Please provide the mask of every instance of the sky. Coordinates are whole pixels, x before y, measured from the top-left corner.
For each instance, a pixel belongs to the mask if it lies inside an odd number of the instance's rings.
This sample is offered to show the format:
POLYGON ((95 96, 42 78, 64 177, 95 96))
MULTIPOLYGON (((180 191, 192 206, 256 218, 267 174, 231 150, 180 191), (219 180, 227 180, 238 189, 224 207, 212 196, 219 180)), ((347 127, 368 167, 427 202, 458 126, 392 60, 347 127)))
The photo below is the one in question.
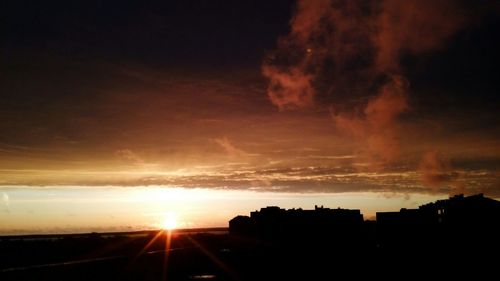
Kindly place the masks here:
POLYGON ((266 1, 193 0, 177 1, 25 1, 2 2, 0 10, 0 185, 0 233, 17 233, 150 228, 158 225, 158 214, 175 213, 184 227, 223 226, 229 218, 269 205, 309 208, 321 203, 328 207, 358 208, 369 218, 378 210, 396 210, 461 193, 500 198, 499 78, 500 22, 498 1, 337 0, 297 1, 286 0, 266 1), (174 201, 183 206, 196 205, 193 209, 173 208, 174 201))

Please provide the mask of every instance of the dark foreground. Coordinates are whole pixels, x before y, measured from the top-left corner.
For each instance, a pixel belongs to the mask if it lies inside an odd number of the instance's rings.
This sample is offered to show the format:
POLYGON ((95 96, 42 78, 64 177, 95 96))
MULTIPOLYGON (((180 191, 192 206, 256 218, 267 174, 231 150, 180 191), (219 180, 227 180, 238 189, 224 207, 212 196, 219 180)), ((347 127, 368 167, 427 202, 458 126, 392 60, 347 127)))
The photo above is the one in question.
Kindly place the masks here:
POLYGON ((447 245, 414 245, 407 243, 391 247, 382 247, 372 240, 361 237, 357 243, 340 241, 320 242, 311 237, 284 242, 260 242, 254 239, 231 235, 221 231, 201 233, 172 233, 169 246, 167 232, 146 232, 131 234, 94 234, 74 236, 53 236, 25 238, 0 238, 0 280, 196 280, 200 279, 219 280, 332 280, 347 276, 351 279, 360 277, 410 279, 419 278, 432 279, 439 277, 449 279, 455 277, 472 277, 476 280, 489 279, 497 275, 499 260, 498 243, 487 244, 476 241, 445 243, 447 245))

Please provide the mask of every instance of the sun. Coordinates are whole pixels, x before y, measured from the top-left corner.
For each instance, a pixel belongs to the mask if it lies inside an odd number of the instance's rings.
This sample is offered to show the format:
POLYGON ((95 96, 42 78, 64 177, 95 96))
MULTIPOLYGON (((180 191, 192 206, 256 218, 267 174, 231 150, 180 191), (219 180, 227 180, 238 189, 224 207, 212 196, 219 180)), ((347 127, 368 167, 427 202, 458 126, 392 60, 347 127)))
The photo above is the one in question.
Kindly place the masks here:
POLYGON ((167 214, 161 224, 161 228, 165 230, 173 230, 177 228, 177 222, 176 218, 173 214, 169 213, 170 214, 167 214))

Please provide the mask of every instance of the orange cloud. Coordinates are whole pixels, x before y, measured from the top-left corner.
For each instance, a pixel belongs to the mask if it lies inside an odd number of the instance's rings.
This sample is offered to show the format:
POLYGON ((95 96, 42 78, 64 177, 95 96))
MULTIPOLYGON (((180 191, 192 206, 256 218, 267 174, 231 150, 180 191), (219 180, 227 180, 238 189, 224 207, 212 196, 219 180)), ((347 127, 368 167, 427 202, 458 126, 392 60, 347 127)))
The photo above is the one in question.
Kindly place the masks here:
POLYGON ((393 0, 375 1, 354 0, 344 1, 319 0, 317 1, 298 1, 294 15, 291 21, 291 32, 278 40, 278 49, 264 61, 262 69, 263 75, 269 79, 268 94, 271 102, 281 110, 289 110, 313 106, 318 96, 351 94, 361 91, 363 96, 371 96, 366 103, 356 104, 354 108, 340 111, 341 106, 336 106, 332 116, 337 127, 360 142, 361 150, 375 161, 385 163, 397 160, 400 150, 398 126, 398 117, 410 109, 408 100, 409 84, 400 67, 400 59, 403 54, 410 53, 416 55, 442 47, 447 40, 467 21, 456 1, 443 0, 431 1, 420 1, 416 0, 404 1, 393 0))
POLYGON ((419 170, 421 177, 422 181, 426 186, 433 187, 438 187, 441 185, 445 184, 450 180, 449 176, 450 166, 449 162, 435 151, 427 151, 423 156, 419 165, 419 170))
POLYGON ((418 168, 422 182, 425 186, 430 187, 435 191, 439 188, 445 186, 450 186, 451 188, 450 193, 455 194, 464 194, 466 191, 465 184, 463 180, 464 174, 463 172, 459 172, 453 171, 450 161, 436 151, 428 151, 423 156, 418 168))
POLYGON ((290 110, 307 107, 314 106, 320 78, 325 78, 330 81, 332 89, 342 87, 358 78, 366 76, 366 68, 370 68, 364 62, 360 64, 360 56, 369 56, 374 49, 371 39, 372 22, 367 17, 365 3, 361 1, 341 1, 334 4, 329 0, 321 0, 317 1, 298 1, 295 14, 291 22, 291 33, 278 40, 278 48, 263 62, 262 74, 269 79, 268 95, 272 103, 276 105, 280 110, 290 110))
POLYGON ((308 107, 312 105, 315 92, 311 83, 313 77, 312 75, 303 73, 301 69, 296 67, 283 71, 269 65, 265 65, 263 68, 263 74, 270 78, 268 89, 268 95, 272 103, 276 105, 280 110, 284 110, 308 107))
POLYGON ((244 156, 248 155, 248 153, 234 146, 227 136, 222 138, 218 138, 214 139, 214 142, 224 149, 226 153, 230 156, 244 156))
POLYGON ((144 160, 134 152, 132 150, 128 149, 122 149, 115 151, 115 156, 119 158, 120 160, 128 162, 131 162, 135 164, 139 164, 144 163, 144 160))
POLYGON ((344 112, 331 114, 335 124, 341 131, 350 135, 359 141, 365 149, 368 157, 375 161, 390 162, 396 160, 399 156, 399 149, 397 116, 409 109, 407 95, 408 82, 401 76, 392 76, 390 81, 385 84, 380 90, 377 96, 373 97, 367 104, 364 109, 362 114, 357 116, 344 112))

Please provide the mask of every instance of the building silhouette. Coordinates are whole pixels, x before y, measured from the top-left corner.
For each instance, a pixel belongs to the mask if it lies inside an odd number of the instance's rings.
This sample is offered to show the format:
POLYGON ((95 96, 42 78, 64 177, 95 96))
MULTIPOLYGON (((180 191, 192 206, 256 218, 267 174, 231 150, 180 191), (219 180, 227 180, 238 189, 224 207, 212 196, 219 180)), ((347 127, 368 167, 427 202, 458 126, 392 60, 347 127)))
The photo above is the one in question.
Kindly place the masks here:
POLYGON ((314 210, 292 209, 283 209, 276 206, 269 206, 253 212, 248 216, 238 216, 232 219, 229 223, 229 230, 231 234, 255 237, 265 241, 280 242, 287 242, 296 241, 296 239, 308 239, 308 241, 320 241, 324 244, 326 241, 345 242, 359 238, 359 234, 363 224, 363 217, 360 210, 338 209, 325 208, 322 206, 315 206, 314 210))
POLYGON ((476 245, 493 242, 495 237, 499 237, 500 217, 500 202, 486 197, 482 194, 469 196, 457 195, 445 200, 441 200, 423 205, 416 209, 402 209, 398 212, 377 212, 377 239, 381 245, 386 246, 415 245, 415 246, 430 245, 436 246, 446 244, 472 244, 476 245))
POLYGON ((457 195, 445 200, 440 200, 420 206, 415 209, 402 209, 398 212, 376 212, 376 222, 364 221, 360 210, 339 209, 333 209, 315 206, 314 210, 292 209, 283 209, 276 206, 270 206, 250 213, 250 216, 237 216, 229 222, 229 234, 256 238, 262 241, 279 242, 291 242, 303 239, 323 244, 346 245, 359 245, 362 241, 371 243, 377 247, 393 248, 406 247, 424 248, 433 247, 450 247, 458 244, 471 247, 486 246, 498 246, 500 234, 500 201, 485 197, 481 194, 469 196, 457 195))

